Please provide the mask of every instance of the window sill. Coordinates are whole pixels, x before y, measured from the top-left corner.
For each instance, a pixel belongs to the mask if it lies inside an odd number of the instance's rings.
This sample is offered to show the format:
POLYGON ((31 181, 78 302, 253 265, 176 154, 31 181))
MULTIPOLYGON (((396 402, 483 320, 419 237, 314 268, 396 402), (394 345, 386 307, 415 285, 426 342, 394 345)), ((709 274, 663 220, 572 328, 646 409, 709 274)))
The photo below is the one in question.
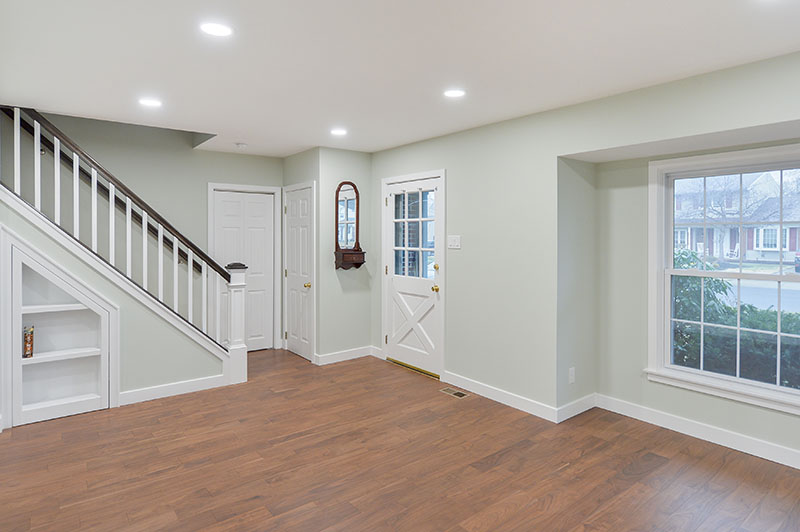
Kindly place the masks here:
POLYGON ((665 367, 663 368, 649 368, 645 370, 649 381, 673 386, 694 391, 792 414, 800 415, 800 391, 772 389, 740 382, 736 380, 665 367))

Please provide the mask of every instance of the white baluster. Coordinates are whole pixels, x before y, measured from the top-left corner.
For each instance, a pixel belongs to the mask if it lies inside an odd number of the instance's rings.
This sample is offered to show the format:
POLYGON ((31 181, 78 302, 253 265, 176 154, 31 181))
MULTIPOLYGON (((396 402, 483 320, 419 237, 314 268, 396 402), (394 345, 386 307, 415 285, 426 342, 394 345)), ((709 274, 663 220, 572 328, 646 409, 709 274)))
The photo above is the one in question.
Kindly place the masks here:
POLYGON ((108 212, 109 219, 108 223, 109 231, 109 262, 113 267, 115 264, 115 221, 116 207, 115 202, 116 198, 115 185, 110 181, 108 187, 109 195, 109 214, 108 212))
POLYGON ((217 273, 215 276, 215 302, 214 306, 215 310, 215 339, 218 343, 222 343, 221 334, 221 323, 220 290, 220 275, 217 273))
POLYGON ((164 286, 163 277, 163 269, 164 265, 163 256, 163 227, 159 222, 158 227, 158 299, 163 302, 163 290, 164 286))
POLYGON ((147 212, 142 209, 142 231, 143 229, 142 238, 142 286, 146 292, 148 288, 148 271, 147 256, 148 248, 147 250, 148 238, 148 217, 147 212))
POLYGON ((179 256, 178 243, 177 237, 172 234, 173 244, 173 309, 177 314, 178 310, 178 260, 179 256))
POLYGON ((20 142, 20 108, 14 108, 14 121, 13 132, 14 150, 13 165, 14 190, 15 194, 20 195, 21 193, 21 157, 20 153, 21 149, 20 142))
POLYGON ((79 215, 80 211, 79 206, 79 183, 80 179, 79 175, 80 171, 80 163, 78 153, 73 153, 73 234, 76 239, 80 239, 80 234, 79 215))
POLYGON ((201 267, 202 289, 201 299, 202 317, 201 324, 203 333, 207 333, 207 318, 208 310, 207 281, 207 264, 203 262, 201 267))
POLYGON ((187 282, 188 304, 188 320, 191 324, 193 317, 193 263, 194 265, 193 256, 193 251, 188 248, 187 253, 188 258, 187 261, 188 268, 187 269, 187 282))
POLYGON ((34 121, 34 205, 37 210, 41 210, 41 127, 38 121, 34 121))
POLYGON ((132 244, 131 240, 132 210, 132 204, 130 198, 126 196, 126 274, 128 278, 131 278, 132 262, 132 244))
POLYGON ((56 137, 54 137, 54 220, 57 225, 60 225, 61 217, 61 181, 60 177, 61 161, 61 155, 60 140, 56 137))
POLYGON ((97 253, 97 238, 98 234, 97 227, 97 171, 92 167, 91 174, 91 240, 91 248, 93 252, 97 253))

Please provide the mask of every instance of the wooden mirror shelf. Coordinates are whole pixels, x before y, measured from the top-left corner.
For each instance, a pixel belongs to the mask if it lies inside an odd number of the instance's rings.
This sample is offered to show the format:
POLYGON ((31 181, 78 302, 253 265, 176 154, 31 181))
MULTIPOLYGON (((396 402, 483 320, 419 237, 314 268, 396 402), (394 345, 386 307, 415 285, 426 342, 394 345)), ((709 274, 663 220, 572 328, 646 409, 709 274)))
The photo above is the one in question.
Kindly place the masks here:
POLYGON ((336 269, 360 268, 365 262, 365 252, 361 249, 359 239, 359 221, 360 202, 358 190, 354 182, 344 181, 337 186, 335 197, 335 265, 336 269))

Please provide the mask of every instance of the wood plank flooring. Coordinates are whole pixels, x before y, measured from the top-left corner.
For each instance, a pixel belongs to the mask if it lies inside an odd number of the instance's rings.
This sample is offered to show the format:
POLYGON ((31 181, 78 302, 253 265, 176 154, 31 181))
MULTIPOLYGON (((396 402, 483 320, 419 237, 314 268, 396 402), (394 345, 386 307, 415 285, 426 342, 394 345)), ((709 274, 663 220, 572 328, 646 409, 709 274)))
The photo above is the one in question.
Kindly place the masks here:
POLYGON ((472 394, 461 400, 440 392, 442 383, 370 357, 318 368, 285 351, 264 351, 250 354, 250 381, 243 384, 14 428, 0 433, 0 530, 106 530, 411 531, 610 531, 643 530, 767 532, 800 530, 800 473, 796 470, 595 408, 558 426, 472 394))

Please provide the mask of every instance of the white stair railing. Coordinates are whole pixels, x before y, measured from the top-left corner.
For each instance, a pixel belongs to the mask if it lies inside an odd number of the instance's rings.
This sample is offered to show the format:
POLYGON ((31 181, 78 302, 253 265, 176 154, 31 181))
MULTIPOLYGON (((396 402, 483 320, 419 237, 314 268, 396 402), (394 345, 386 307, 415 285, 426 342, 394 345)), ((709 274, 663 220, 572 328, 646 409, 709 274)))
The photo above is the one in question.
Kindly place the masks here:
POLYGON ((144 291, 218 344, 241 356, 246 380, 246 349, 244 345, 244 288, 245 266, 237 263, 227 271, 176 229, 157 212, 34 109, 0 106, 0 119, 8 117, 13 133, 9 147, 0 136, 0 157, 11 147, 13 156, 13 179, 0 175, 0 183, 62 230, 100 257, 144 291), (32 161, 23 161, 23 131, 31 135, 33 148, 32 161), (71 168, 71 184, 62 178, 62 169, 67 176, 71 168), (32 188, 28 182, 28 165, 32 166, 32 188), (52 165, 43 166, 44 157, 52 158, 52 165), (101 205, 107 205, 106 215, 101 215, 101 205), (164 271, 167 263, 172 265, 170 274, 164 271), (117 244, 118 239, 124 239, 124 246, 117 244), (158 282, 148 282, 151 277, 158 282), (222 308, 223 298, 227 308, 222 308))

